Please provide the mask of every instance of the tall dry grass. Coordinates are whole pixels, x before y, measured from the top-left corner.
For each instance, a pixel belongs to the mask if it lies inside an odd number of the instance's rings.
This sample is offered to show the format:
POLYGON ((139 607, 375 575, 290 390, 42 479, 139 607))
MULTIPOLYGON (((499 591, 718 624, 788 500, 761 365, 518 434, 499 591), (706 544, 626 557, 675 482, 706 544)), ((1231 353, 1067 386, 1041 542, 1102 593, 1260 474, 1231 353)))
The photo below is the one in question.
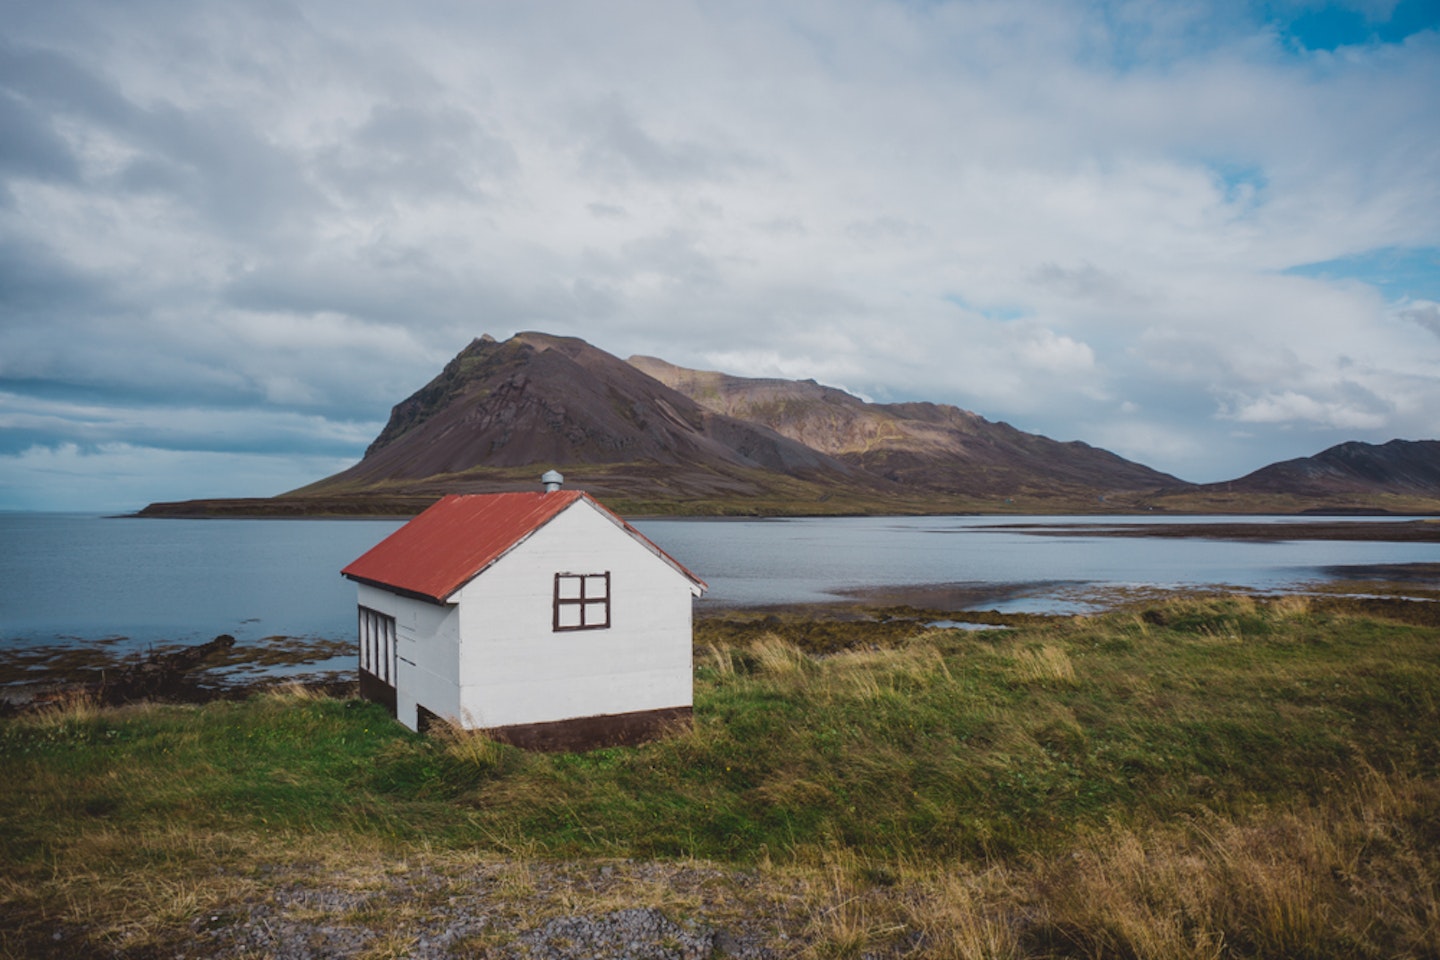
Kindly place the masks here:
POLYGON ((766 633, 749 647, 749 653, 754 659, 759 671, 771 678, 782 678, 791 682, 800 682, 809 674, 812 664, 809 656, 792 643, 773 633, 766 633))
POLYGON ((1268 602, 1267 608, 1271 615, 1282 620, 1296 620, 1305 618, 1311 614, 1314 605, 1311 597, 1300 594, 1288 594, 1268 602))
POLYGON ((699 666, 708 668, 713 671, 716 677, 721 679, 732 678, 735 674, 735 667, 734 656, 731 650, 708 644, 702 648, 703 652, 697 659, 699 666))
POLYGON ((1314 804, 1254 811, 1236 818, 1140 826, 1116 824, 1041 855, 1000 862, 959 861, 942 866, 922 861, 901 861, 883 870, 848 851, 829 851, 806 872, 811 957, 920 956, 945 960, 1012 960, 1062 957, 1161 960, 1221 960, 1225 958, 1422 958, 1440 955, 1440 856, 1435 845, 1440 783, 1368 772, 1348 789, 1314 804))
POLYGON ((836 697, 854 695, 864 699, 874 699, 883 692, 901 695, 912 694, 934 686, 953 683, 954 678, 940 650, 923 639, 918 638, 910 644, 896 649, 880 650, 850 650, 826 658, 822 675, 829 692, 836 697))
POLYGON ((94 722, 106 709, 91 693, 81 689, 63 691, 50 701, 26 714, 18 722, 37 728, 58 728, 94 722))
POLYGON ((1260 808, 1238 817, 1141 826, 1118 824, 1082 835, 1074 844, 1017 862, 987 865, 960 863, 941 873, 922 865, 907 877, 909 891, 890 910, 923 941, 919 954, 941 957, 1129 957, 1159 960, 1218 960, 1225 957, 1431 957, 1440 955, 1440 826, 1440 782, 1364 771, 1352 786, 1316 803, 1274 809, 1260 808))
POLYGON ((444 756, 455 763, 476 773, 487 773, 501 769, 507 757, 507 752, 514 749, 493 739, 482 730, 467 729, 456 722, 447 720, 432 727, 428 734, 439 747, 444 756))
POLYGON ((1014 670, 1021 683, 1033 683, 1047 688, 1076 686, 1078 681, 1073 662, 1064 649, 1053 644, 1043 644, 1037 647, 1027 647, 1013 651, 1014 670))

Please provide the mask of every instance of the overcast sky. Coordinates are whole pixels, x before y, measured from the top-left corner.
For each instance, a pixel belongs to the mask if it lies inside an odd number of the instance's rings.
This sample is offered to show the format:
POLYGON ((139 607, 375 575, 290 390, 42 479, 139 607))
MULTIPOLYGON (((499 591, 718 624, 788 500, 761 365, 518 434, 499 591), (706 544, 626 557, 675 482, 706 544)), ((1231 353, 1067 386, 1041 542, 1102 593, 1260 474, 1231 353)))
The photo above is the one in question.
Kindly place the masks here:
POLYGON ((384 2, 0 1, 0 508, 122 510, 160 499, 278 494, 354 463, 398 403, 476 336, 530 330, 580 336, 606 351, 751 376, 813 378, 877 401, 934 399, 1061 440, 1081 439, 1192 481, 1222 480, 1347 440, 1440 437, 1440 2, 921 2, 384 2))

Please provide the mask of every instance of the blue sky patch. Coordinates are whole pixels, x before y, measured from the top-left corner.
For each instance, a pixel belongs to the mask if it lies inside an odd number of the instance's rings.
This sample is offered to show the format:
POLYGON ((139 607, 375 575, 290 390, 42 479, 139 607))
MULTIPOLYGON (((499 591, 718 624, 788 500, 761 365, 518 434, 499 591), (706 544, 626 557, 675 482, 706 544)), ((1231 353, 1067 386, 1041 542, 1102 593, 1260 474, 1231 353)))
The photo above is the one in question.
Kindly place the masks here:
POLYGON ((1375 250, 1349 257, 1301 265, 1285 270, 1286 274, 1329 280, 1356 280, 1377 287, 1389 300, 1414 299, 1440 300, 1440 247, 1406 248, 1392 248, 1375 250))
POLYGON ((1258 195, 1264 192, 1269 182, 1263 170, 1258 165, 1235 162, 1217 161, 1207 164, 1224 187, 1226 200, 1233 203, 1246 194, 1252 200, 1258 195))
POLYGON ((957 294, 943 296, 944 300, 967 311, 981 315, 988 319, 1007 322, 1019 319, 1027 315, 1028 311, 1012 305, 1001 305, 981 306, 971 302, 962 296, 957 294))
POLYGON ((1296 14, 1296 6, 1288 3, 1262 3, 1259 8, 1266 19, 1273 23, 1284 37, 1306 50, 1334 50, 1340 47, 1373 43, 1398 43, 1418 32, 1440 28, 1440 0, 1401 0, 1387 18, 1370 18, 1365 10, 1346 4, 1327 4, 1304 7, 1296 14))

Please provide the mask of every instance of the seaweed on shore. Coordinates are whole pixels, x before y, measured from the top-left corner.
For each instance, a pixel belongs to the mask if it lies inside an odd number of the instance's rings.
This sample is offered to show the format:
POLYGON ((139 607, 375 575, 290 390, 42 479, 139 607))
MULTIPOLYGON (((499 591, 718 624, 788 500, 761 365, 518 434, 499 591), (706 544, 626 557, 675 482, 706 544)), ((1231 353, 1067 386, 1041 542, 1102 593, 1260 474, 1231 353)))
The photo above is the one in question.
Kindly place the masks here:
POLYGON ((14 714, 82 696, 99 705, 112 706, 144 701, 202 703, 220 699, 242 699, 261 689, 285 682, 302 682, 343 696, 351 692, 355 681, 353 670, 317 669, 318 665, 353 653, 353 642, 330 639, 272 636, 253 642, 239 642, 227 633, 201 644, 166 644, 138 653, 121 654, 113 649, 121 637, 83 643, 69 642, 0 649, 0 715, 14 714))

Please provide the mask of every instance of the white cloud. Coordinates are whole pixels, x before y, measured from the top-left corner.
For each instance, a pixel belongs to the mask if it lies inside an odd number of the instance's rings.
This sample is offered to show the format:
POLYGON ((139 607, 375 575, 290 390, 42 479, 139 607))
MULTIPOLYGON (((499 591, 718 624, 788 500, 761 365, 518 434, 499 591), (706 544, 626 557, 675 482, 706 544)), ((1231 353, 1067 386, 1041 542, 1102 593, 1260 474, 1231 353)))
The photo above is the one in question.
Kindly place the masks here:
POLYGON ((133 512, 152 502, 190 499, 200 495, 218 497, 269 496, 291 490, 350 465, 352 459, 284 454, 226 453, 166 450, 113 442, 89 450, 67 443, 56 446, 33 446, 17 454, 0 454, 0 499, 9 509, 66 511, 133 512))
POLYGON ((1036 329, 1023 334, 1017 341, 1017 352, 1022 362, 1027 366, 1043 372, 1059 374, 1087 373, 1095 367, 1095 354, 1090 347, 1067 336, 1058 335, 1047 329, 1036 329))
POLYGON ((1348 430, 1375 430, 1384 426, 1386 419, 1383 413, 1362 409, 1343 401, 1323 400, 1288 390, 1237 401, 1233 408, 1224 414, 1227 418, 1249 424, 1283 424, 1306 423, 1324 427, 1348 430))
MULTIPOLYGON (((1087 441, 1133 459, 1145 460, 1140 451, 1159 451, 1161 460, 1171 465, 1167 471, 1185 480, 1210 479, 1196 473, 1194 468, 1205 463, 1209 453, 1209 443, 1193 434, 1178 433, 1164 423, 1135 417, 1127 417, 1099 422, 1085 428, 1087 441)), ((1153 452, 1145 455, 1154 458, 1153 452)))
POLYGON ((88 450, 115 443, 218 452, 274 452, 282 449, 296 453, 314 451, 359 453, 380 430, 380 421, 346 421, 281 409, 261 408, 218 409, 175 405, 125 405, 115 402, 52 400, 0 391, 0 430, 20 435, 47 435, 88 450))
MULTIPOLYGON (((292 445, 285 416, 372 424, 476 335, 535 328, 584 337, 602 348, 749 375, 811 377, 880 398, 948 401, 1055 436, 1105 443, 1161 469, 1236 475, 1261 465, 1267 435, 1311 454, 1341 429, 1361 439, 1434 435, 1426 414, 1440 393, 1440 316, 1430 300, 1389 305, 1374 287, 1283 275, 1288 268, 1385 247, 1440 247, 1440 142, 1432 94, 1440 85, 1440 33, 1312 55, 1230 5, 1101 4, 1048 0, 922 5, 866 0, 796 7, 748 2, 521 6, 302 2, 287 7, 59 2, 13 11, 0 61, 10 127, 0 164, 0 386, 14 393, 92 398, 128 424, 137 409, 226 410, 292 445), (1230 436, 1239 421, 1257 437, 1230 436)), ((111 420, 100 418, 83 443, 102 442, 111 420)))

